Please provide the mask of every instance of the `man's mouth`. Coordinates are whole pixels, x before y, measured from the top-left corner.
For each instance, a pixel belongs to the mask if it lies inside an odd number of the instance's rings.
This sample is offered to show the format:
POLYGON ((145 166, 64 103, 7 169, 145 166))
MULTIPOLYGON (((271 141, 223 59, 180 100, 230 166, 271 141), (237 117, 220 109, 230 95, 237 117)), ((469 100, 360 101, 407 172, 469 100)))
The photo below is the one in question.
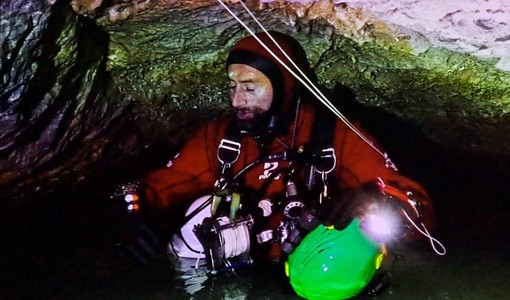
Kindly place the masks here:
POLYGON ((236 113, 237 118, 240 120, 253 120, 256 114, 255 113, 255 112, 248 110, 238 110, 236 113))

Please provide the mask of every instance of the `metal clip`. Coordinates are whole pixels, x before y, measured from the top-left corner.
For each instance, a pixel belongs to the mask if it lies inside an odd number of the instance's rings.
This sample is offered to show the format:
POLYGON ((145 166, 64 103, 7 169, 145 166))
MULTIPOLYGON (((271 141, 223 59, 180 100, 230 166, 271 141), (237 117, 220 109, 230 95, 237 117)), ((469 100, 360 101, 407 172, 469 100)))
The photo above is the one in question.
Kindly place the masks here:
POLYGON ((218 148, 217 157, 220 162, 224 165, 229 165, 234 163, 238 159, 240 154, 241 144, 238 142, 226 139, 222 139, 218 148), (227 151, 222 151, 222 150, 226 150, 227 151))
POLYGON ((321 204, 323 203, 323 199, 328 197, 328 188, 327 173, 323 171, 321 175, 322 175, 321 177, 323 184, 323 190, 321 194, 320 195, 319 203, 321 204))
POLYGON ((413 209, 418 219, 419 218, 421 217, 420 209, 421 211, 420 204, 416 199, 412 192, 409 191, 405 194, 407 194, 407 201, 409 204, 413 209))
POLYGON ((321 162, 319 166, 315 166, 317 172, 321 174, 323 173, 328 174, 332 171, 333 171, 336 166, 336 159, 335 150, 332 148, 325 148, 327 149, 322 149, 320 158, 321 162), (328 161, 328 160, 332 160, 333 161, 328 161))
POLYGON ((384 153, 385 165, 386 168, 390 168, 394 170, 394 171, 398 171, 398 169, 394 163, 393 163, 389 157, 390 156, 386 153, 384 153))

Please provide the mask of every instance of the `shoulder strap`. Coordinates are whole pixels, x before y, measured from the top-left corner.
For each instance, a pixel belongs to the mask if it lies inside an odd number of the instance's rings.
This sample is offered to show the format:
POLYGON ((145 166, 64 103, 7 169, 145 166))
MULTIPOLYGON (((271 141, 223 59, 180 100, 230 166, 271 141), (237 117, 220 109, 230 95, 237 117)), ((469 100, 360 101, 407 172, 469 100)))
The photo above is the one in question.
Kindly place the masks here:
MULTIPOLYGON (((336 118, 328 109, 321 105, 315 107, 315 114, 314 121, 312 125, 312 129, 311 138, 309 142, 309 146, 316 156, 321 158, 314 164, 318 172, 326 172, 328 173, 332 171, 336 165, 336 157, 333 146, 334 133, 336 118)), ((321 90, 326 97, 331 98, 331 92, 322 86, 321 90)))
MULTIPOLYGON (((321 189, 320 196, 320 203, 322 203, 322 198, 328 197, 328 193, 329 183, 334 175, 333 171, 336 166, 336 155, 334 147, 333 149, 334 134, 336 119, 334 115, 325 107, 321 105, 317 105, 315 108, 315 114, 314 121, 312 125, 312 131, 309 146, 310 150, 315 158, 310 171, 308 182, 308 187, 310 191, 319 188, 321 189)), ((321 87, 321 90, 326 97, 331 98, 331 92, 323 87, 321 87)))
MULTIPOLYGON (((312 146, 316 145, 318 149, 323 149, 327 148, 332 147, 333 143, 333 139, 335 123, 336 119, 334 115, 327 108, 322 105, 317 105, 315 109, 315 119, 312 126, 312 133, 310 142, 312 146)), ((321 91, 329 100, 332 95, 331 91, 324 87, 320 87, 321 91)))

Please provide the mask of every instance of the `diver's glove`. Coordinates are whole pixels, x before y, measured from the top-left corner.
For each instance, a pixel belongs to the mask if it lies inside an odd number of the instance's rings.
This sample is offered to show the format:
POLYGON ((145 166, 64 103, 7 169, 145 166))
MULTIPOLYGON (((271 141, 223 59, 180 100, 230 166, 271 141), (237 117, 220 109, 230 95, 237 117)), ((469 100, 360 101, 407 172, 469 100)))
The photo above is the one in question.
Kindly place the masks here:
POLYGON ((388 200, 392 200, 396 202, 396 206, 401 209, 404 214, 406 214, 409 219, 414 222, 420 221, 422 218, 422 207, 420 202, 414 195, 411 191, 407 191, 394 185, 387 184, 380 178, 378 178, 377 184, 382 194, 386 196, 388 200))
POLYGON ((356 189, 352 189, 344 190, 339 197, 332 197, 320 207, 319 216, 325 226, 334 226, 335 229, 340 230, 344 229, 353 219, 363 217, 367 210, 371 208, 374 204, 379 203, 383 200, 384 196, 381 192, 380 187, 374 182, 370 182, 356 189))
POLYGON ((343 230, 355 217, 361 221, 361 225, 366 233, 379 242, 386 242, 392 240, 400 240, 410 232, 411 226, 411 222, 416 222, 421 216, 419 202, 416 200, 411 192, 405 192, 394 186, 385 184, 381 179, 371 182, 364 185, 359 188, 344 191, 339 199, 332 199, 322 208, 322 219, 325 226, 333 226, 339 230, 343 230))
POLYGON ((111 198, 112 198, 116 207, 116 235, 115 246, 118 252, 123 258, 145 264, 153 260, 163 253, 164 249, 163 243, 156 229, 156 226, 150 223, 143 208, 144 201, 140 197, 140 188, 138 182, 119 185, 111 198))

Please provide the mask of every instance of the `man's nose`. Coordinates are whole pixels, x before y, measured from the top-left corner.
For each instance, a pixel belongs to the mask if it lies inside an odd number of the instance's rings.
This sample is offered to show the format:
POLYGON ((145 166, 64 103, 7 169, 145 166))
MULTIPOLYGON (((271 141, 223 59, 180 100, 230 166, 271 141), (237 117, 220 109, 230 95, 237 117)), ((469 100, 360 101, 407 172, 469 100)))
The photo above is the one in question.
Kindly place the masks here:
POLYGON ((238 90, 234 90, 231 97, 232 101, 232 106, 235 108, 241 107, 246 105, 247 102, 245 97, 244 97, 243 93, 238 90))

